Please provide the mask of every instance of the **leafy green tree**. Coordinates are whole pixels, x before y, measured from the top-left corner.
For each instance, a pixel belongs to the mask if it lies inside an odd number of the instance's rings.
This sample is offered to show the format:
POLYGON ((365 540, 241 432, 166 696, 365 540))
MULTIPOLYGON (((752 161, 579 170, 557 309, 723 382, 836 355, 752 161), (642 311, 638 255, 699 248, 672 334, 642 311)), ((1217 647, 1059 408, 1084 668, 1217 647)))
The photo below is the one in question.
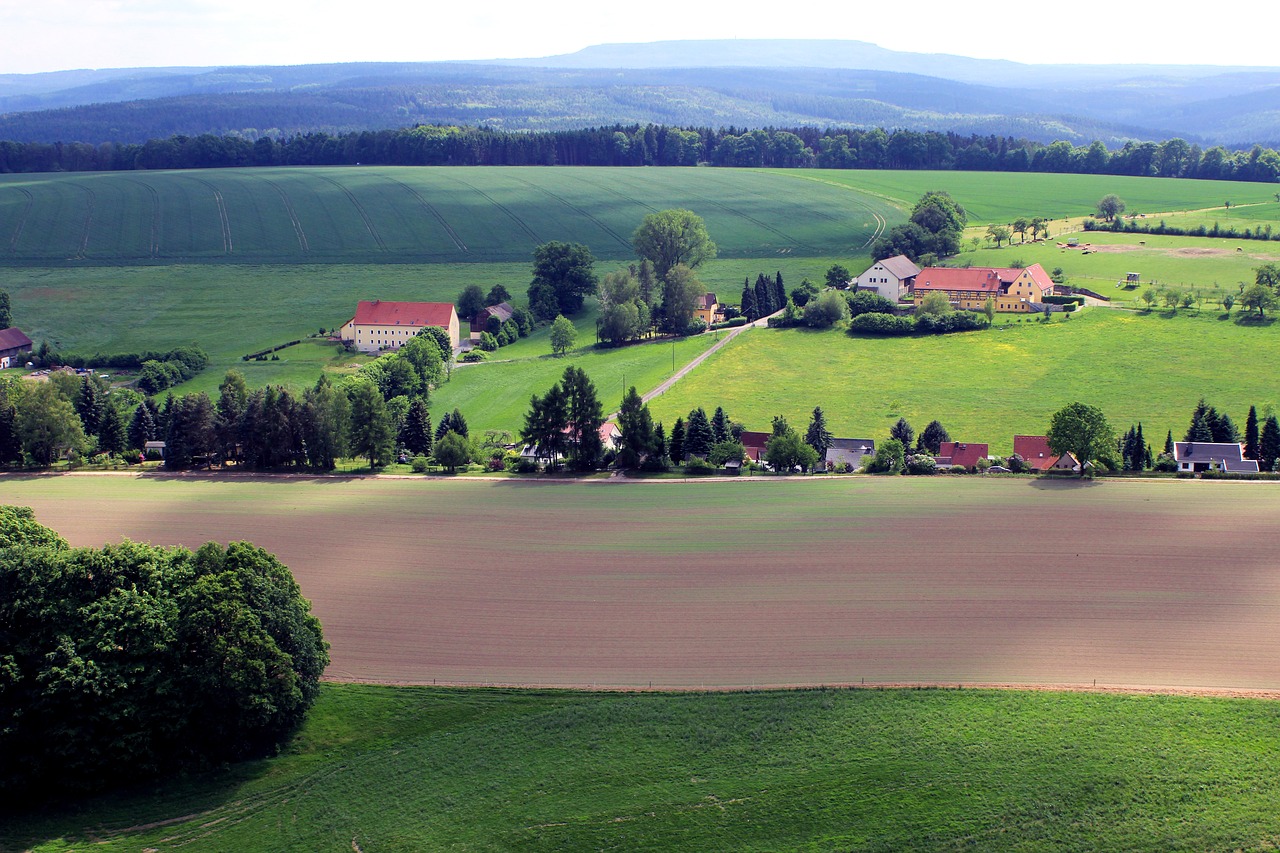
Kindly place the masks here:
POLYGON ((823 460, 832 445, 833 437, 827 426, 825 415, 820 406, 814 408, 805 438, 805 443, 814 449, 818 460, 823 460))
POLYGON ((367 458, 372 469, 391 462, 395 432, 382 395, 376 386, 366 380, 356 380, 348 386, 351 415, 350 449, 354 454, 367 458))
POLYGON ((821 290, 806 278, 804 278, 800 285, 792 290, 790 296, 793 302, 800 307, 805 307, 809 302, 817 297, 821 290))
POLYGON ((454 430, 449 430, 435 443, 433 455, 437 463, 445 467, 450 474, 455 473, 458 468, 467 465, 471 460, 471 450, 469 441, 454 430))
POLYGON ((682 335, 688 333, 694 318, 694 313, 699 299, 706 291, 704 286, 696 277, 691 268, 683 264, 675 264, 663 275, 662 302, 662 327, 665 332, 675 335, 682 335))
POLYGON ((438 342, 426 336, 419 334, 406 341, 397 352, 396 357, 411 366, 416 376, 416 380, 413 384, 415 393, 427 397, 431 387, 440 383, 444 377, 444 362, 438 342))
POLYGON ((1030 225, 1029 220, 1025 217, 1017 217, 1012 224, 1012 232, 1021 236, 1021 241, 1025 243, 1025 235, 1030 225))
POLYGON ((479 285, 469 284, 460 292, 455 304, 458 315, 465 321, 469 321, 477 315, 486 305, 484 291, 479 285))
POLYGON ((37 524, 29 508, 3 507, 0 518, 0 624, 5 627, 3 701, 0 706, 0 790, 9 798, 38 802, 57 792, 88 790, 179 771, 194 771, 276 751, 294 732, 318 694, 320 677, 329 659, 320 627, 288 570, 271 555, 247 543, 207 544, 197 551, 126 542, 97 549, 72 549, 59 536, 37 524))
POLYGON ((586 296, 595 294, 597 287, 597 277, 594 271, 594 258, 586 245, 552 241, 534 248, 533 278, 528 293, 530 308, 540 319, 549 320, 558 315, 572 316, 581 311, 586 296))
POLYGON ((562 315, 557 315, 551 326, 549 336, 553 353, 557 356, 563 356, 573 347, 576 340, 577 332, 572 322, 562 315))
POLYGON ((1280 291, 1280 265, 1273 263, 1265 263, 1255 269, 1255 283, 1261 285, 1270 289, 1274 292, 1280 291))
POLYGON ((813 328, 829 328, 837 323, 849 319, 849 310, 848 303, 842 294, 835 291, 826 291, 806 305, 803 313, 805 324, 813 328))
POLYGON ((996 243, 998 249, 1004 241, 1010 240, 1010 231, 1008 227, 1000 224, 992 224, 987 227, 986 232, 987 236, 996 243))
POLYGON ((900 474, 905 471, 905 452, 903 442, 892 438, 878 444, 875 455, 866 465, 867 473, 877 473, 900 474))
POLYGON ((484 298, 484 307, 492 307, 511 300, 512 296, 505 286, 501 284, 494 284, 484 298))
POLYGON ((1106 222, 1114 221, 1116 217, 1122 214, 1126 208, 1124 201, 1114 194, 1108 194, 1101 198, 1096 205, 1096 211, 1106 222))
POLYGON ((17 428, 17 408, 13 401, 10 386, 6 383, 0 381, 0 464, 10 464, 22 461, 22 444, 17 428))
POLYGON ((745 448, 741 441, 734 439, 726 439, 713 445, 707 456, 707 462, 715 466, 722 466, 731 461, 742 462, 746 456, 745 448))
POLYGON ((335 387, 327 375, 322 374, 315 385, 304 393, 304 406, 307 411, 306 451, 308 464, 318 470, 332 470, 339 459, 347 455, 352 421, 350 397, 343 390, 335 387))
POLYGON ((498 350, 498 343, 493 334, 487 332, 483 332, 480 337, 478 348, 483 351, 488 352, 492 352, 498 350))
POLYGON ((638 256, 651 262, 657 279, 664 279, 669 271, 679 263, 693 270, 706 261, 716 258, 717 248, 708 235, 704 220, 692 211, 685 209, 669 209, 646 215, 633 235, 632 242, 638 256))
POLYGON ((443 328, 436 326, 426 326, 417 333, 417 337, 434 343, 439 353, 441 364, 447 366, 452 359, 453 352, 451 340, 448 333, 443 328))
POLYGON ((14 423, 24 451, 37 466, 48 467, 65 451, 82 451, 87 443, 80 419, 71 403, 62 398, 53 384, 44 382, 27 389, 18 407, 14 423))
POLYGON ((846 288, 853 277, 849 269, 842 265, 838 264, 834 264, 826 271, 825 280, 827 287, 835 289, 842 289, 846 288))
POLYGON ((1142 300, 1145 304, 1146 310, 1150 311, 1157 299, 1157 295, 1153 288, 1148 287, 1142 292, 1141 297, 1142 300))
POLYGON ((803 441, 794 429, 787 428, 783 433, 774 435, 767 441, 765 449, 765 459, 775 472, 787 474, 791 473, 797 468, 808 471, 813 468, 818 460, 818 453, 809 445, 803 441))
POLYGON ((1085 465, 1113 449, 1116 441, 1114 433, 1101 409, 1074 401, 1053 414, 1047 434, 1049 447, 1056 454, 1072 453, 1081 465, 1080 475, 1084 475, 1085 465))
POLYGON ((935 419, 930 422, 919 435, 916 451, 925 452, 935 456, 939 455, 941 443, 951 440, 948 432, 940 422, 935 419))

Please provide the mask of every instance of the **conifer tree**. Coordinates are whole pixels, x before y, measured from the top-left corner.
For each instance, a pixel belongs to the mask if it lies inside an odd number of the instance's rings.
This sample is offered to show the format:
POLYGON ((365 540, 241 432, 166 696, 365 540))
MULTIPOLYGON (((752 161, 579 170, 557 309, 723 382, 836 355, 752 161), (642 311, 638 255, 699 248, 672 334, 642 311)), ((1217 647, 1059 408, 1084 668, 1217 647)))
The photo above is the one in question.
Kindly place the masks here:
POLYGON ((713 443, 719 443, 730 439, 730 430, 728 418, 722 407, 718 406, 711 420, 711 427, 713 435, 713 443))
POLYGON ((119 410, 108 400, 104 408, 99 425, 98 437, 100 451, 112 454, 119 454, 127 450, 128 440, 127 430, 119 410))
POLYGON ((937 419, 931 421, 919 435, 917 446, 917 452, 925 452, 935 456, 939 454, 941 442, 951 441, 948 431, 937 419))
POLYGON ((742 315, 750 321, 756 320, 760 316, 754 290, 750 284, 749 279, 744 279, 744 286, 741 298, 740 310, 742 315))
POLYGON ((915 434, 913 429, 904 417, 900 417, 890 431, 890 438, 898 441, 902 444, 903 448, 909 448, 914 440, 915 434))
POLYGON ((420 398, 416 398, 411 402, 399 435, 400 444, 412 455, 429 456, 432 450, 433 434, 431 429, 430 416, 425 402, 420 398))
POLYGON ((1211 428, 1215 442, 1224 443, 1238 443, 1239 439, 1239 434, 1228 414, 1224 413, 1217 414, 1215 423, 1211 428))
POLYGON ((704 410, 700 407, 690 412, 685 428, 685 434, 683 446, 685 454, 705 458, 710 451, 714 443, 714 435, 709 421, 704 410))
POLYGON ((685 425, 682 418, 677 418, 670 435, 669 446, 671 460, 678 465, 684 461, 685 452, 684 448, 685 432, 685 425))
POLYGON ((1259 448, 1259 429, 1256 408, 1251 404, 1246 421, 1243 456, 1247 459, 1257 459, 1259 448))
POLYGON ((819 464, 823 461, 832 444, 833 437, 826 425, 825 416, 820 406, 813 410, 811 421, 806 432, 805 442, 816 451, 819 464))
POLYGON ((776 310, 786 306, 788 298, 785 288, 781 271, 778 271, 773 281, 772 300, 776 310))
POLYGON ((146 442, 154 440, 157 433, 156 423, 152 411, 154 404, 147 398, 136 407, 128 428, 128 442, 131 449, 142 450, 146 442))
POLYGON ((1174 452, 1174 443, 1172 438, 1171 429, 1167 433, 1166 441, 1162 453, 1173 455, 1174 452))
POLYGON ((1259 442, 1258 462, 1261 471, 1270 471, 1274 470, 1277 457, 1280 457, 1280 424, 1274 414, 1267 418, 1261 431, 1259 442))
POLYGON ((760 317, 765 317, 770 315, 777 309, 773 305, 772 287, 766 280, 762 273, 757 276, 754 287, 757 310, 760 317))

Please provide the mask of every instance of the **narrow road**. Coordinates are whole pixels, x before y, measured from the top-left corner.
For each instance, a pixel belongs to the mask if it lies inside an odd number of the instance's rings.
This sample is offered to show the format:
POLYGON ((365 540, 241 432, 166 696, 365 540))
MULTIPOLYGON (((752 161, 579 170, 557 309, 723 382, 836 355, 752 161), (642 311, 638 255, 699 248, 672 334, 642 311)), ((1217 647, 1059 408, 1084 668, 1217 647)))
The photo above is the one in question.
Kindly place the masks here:
MULTIPOLYGON (((729 343, 736 337, 751 328, 756 327, 766 327, 769 317, 781 315, 782 309, 767 317, 763 317, 755 321, 733 329, 722 339, 682 367, 666 380, 654 389, 642 395, 642 402, 646 403, 666 392, 677 382, 713 354, 729 343)), ((606 416, 606 421, 615 421, 619 411, 615 411, 606 416)))

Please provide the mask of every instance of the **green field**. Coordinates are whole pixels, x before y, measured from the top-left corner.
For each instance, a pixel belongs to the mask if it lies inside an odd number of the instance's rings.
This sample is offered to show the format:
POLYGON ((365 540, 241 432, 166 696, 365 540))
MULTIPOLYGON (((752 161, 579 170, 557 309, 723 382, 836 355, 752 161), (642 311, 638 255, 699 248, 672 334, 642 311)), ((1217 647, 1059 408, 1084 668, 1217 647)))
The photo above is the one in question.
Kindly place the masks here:
POLYGON ((1235 204, 1275 203, 1275 190, 1266 184, 1121 176, 939 171, 779 170, 780 174, 804 176, 824 184, 849 187, 876 196, 897 207, 908 210, 925 191, 945 189, 965 207, 970 225, 1009 222, 1020 216, 1041 216, 1055 220, 1093 216, 1097 199, 1114 192, 1126 202, 1126 215, 1222 207, 1225 200, 1235 204))
POLYGON ((1147 440, 1161 445, 1168 429, 1180 440, 1200 396, 1231 416, 1241 430, 1250 404, 1262 412, 1275 409, 1280 399, 1267 366, 1280 358, 1280 337, 1273 328, 1240 326, 1217 310, 1142 313, 1090 307, 1069 320, 1057 319, 1047 327, 1028 318, 1012 318, 1010 327, 956 335, 901 338, 852 338, 838 330, 817 332, 803 329, 755 331, 738 338, 649 406, 655 417, 669 424, 695 407, 723 405, 730 417, 751 429, 768 431, 772 416, 781 414, 802 431, 814 406, 821 405, 836 436, 882 439, 898 417, 905 417, 918 430, 936 417, 957 441, 988 442, 993 453, 1011 453, 1013 434, 1044 434, 1052 412, 1076 399, 1100 407, 1120 431, 1141 420, 1147 440))
POLYGON ((238 765, 222 775, 145 788, 33 817, 9 817, 0 830, 0 849, 45 851, 208 850, 343 851, 627 849, 631 850, 1263 850, 1279 842, 1280 787, 1271 758, 1280 750, 1280 704, 1251 700, 982 691, 824 691, 671 695, 594 694, 329 685, 295 743, 278 759, 238 765))

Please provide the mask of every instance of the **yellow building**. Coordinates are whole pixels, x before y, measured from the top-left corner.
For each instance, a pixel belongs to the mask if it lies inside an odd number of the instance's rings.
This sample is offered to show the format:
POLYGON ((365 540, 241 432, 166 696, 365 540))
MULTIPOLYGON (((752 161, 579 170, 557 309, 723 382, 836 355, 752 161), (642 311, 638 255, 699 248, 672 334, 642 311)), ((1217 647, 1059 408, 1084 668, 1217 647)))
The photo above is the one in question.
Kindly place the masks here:
POLYGON ((714 323, 723 321, 724 312, 717 299, 716 294, 712 293, 706 293, 695 302, 694 317, 709 326, 714 323))
POLYGON ((438 326, 446 331, 455 350, 459 347, 460 325, 454 305, 446 303, 405 302, 375 300, 358 302, 355 316, 340 329, 342 341, 352 343, 360 352, 373 353, 386 350, 397 350, 426 326, 438 326))
POLYGON ((1052 293, 1053 282, 1039 263, 1023 269, 1011 268, 945 268, 931 267, 921 270, 912 288, 913 300, 918 306, 925 295, 935 292, 944 292, 954 307, 971 310, 983 310, 988 299, 992 299, 996 312, 1031 312, 1033 303, 1042 303, 1045 296, 1052 293))

